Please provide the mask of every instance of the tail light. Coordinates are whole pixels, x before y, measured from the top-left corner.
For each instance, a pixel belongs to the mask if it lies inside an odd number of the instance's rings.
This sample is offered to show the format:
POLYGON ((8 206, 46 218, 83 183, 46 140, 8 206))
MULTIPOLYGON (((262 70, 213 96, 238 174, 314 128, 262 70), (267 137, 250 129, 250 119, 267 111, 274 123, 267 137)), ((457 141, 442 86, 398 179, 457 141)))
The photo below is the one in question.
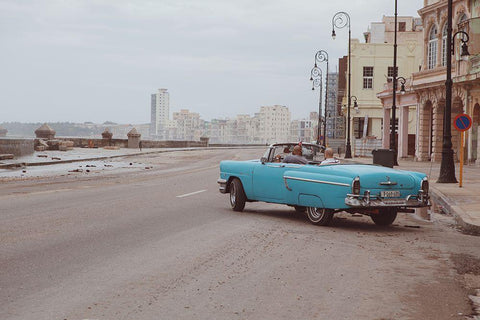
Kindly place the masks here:
POLYGON ((429 192, 429 185, 428 178, 427 177, 423 178, 423 179, 421 183, 421 190, 422 190, 424 194, 428 194, 429 192))
POLYGON ((361 178, 357 177, 353 180, 352 185, 352 193, 356 195, 360 194, 360 179, 361 178))

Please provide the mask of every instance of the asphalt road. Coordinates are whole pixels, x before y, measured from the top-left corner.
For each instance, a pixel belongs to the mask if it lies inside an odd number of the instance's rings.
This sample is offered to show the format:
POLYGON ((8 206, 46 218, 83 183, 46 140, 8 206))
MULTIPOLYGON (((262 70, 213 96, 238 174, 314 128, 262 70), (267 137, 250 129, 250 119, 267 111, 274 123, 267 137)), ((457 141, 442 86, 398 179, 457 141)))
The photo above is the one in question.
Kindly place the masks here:
POLYGON ((134 166, 104 173, 96 171, 29 180, 0 183, 0 319, 9 319, 266 319, 464 319, 472 310, 467 296, 475 288, 480 288, 479 274, 465 267, 465 261, 480 265, 480 238, 462 234, 453 229, 448 218, 432 223, 402 213, 392 227, 377 227, 369 218, 339 214, 329 228, 310 225, 305 217, 286 206, 248 202, 243 213, 230 211, 227 196, 217 192, 218 164, 221 159, 247 159, 261 157, 262 149, 244 150, 212 150, 170 153, 117 160, 135 162, 134 166))

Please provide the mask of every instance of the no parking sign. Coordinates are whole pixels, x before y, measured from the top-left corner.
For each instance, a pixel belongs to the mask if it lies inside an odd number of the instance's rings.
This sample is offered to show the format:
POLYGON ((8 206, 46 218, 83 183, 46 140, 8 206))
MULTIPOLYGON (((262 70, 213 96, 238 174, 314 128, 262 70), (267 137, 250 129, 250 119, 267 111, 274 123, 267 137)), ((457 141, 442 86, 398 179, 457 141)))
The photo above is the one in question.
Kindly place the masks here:
POLYGON ((459 187, 462 187, 463 181, 463 173, 464 151, 464 132, 470 129, 472 125, 472 120, 470 116, 466 114, 460 114, 455 117, 454 122, 454 126, 457 130, 461 132, 460 151, 460 176, 459 187))
POLYGON ((454 120, 454 127, 459 131, 466 131, 471 128, 472 122, 472 120, 470 116, 466 114, 460 114, 456 116, 454 120))

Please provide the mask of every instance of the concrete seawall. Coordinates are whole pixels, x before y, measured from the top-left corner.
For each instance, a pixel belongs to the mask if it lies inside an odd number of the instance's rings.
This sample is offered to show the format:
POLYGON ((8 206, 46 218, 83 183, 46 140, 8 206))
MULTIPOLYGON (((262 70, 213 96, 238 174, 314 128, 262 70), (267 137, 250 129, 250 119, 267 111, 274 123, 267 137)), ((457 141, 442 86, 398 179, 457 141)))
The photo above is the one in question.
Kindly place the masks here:
POLYGON ((32 154, 34 153, 34 139, 16 139, 4 138, 0 138, 0 154, 12 154, 16 156, 22 156, 32 154))
MULTIPOLYGON (((96 147, 101 148, 109 146, 114 146, 122 148, 128 148, 128 139, 106 139, 84 138, 80 138, 74 137, 70 138, 64 137, 56 137, 55 140, 66 141, 71 141, 74 143, 74 147, 78 148, 85 147, 96 147)), ((196 147, 206 147, 208 143, 200 141, 163 141, 145 140, 141 140, 142 144, 142 148, 173 148, 196 147)))
MULTIPOLYGON (((240 146, 263 146, 258 144, 212 144, 207 141, 190 141, 168 140, 156 141, 158 140, 141 140, 142 144, 142 148, 179 148, 202 147, 224 147, 233 146, 231 147, 240 146)), ((103 139, 99 138, 57 137, 54 140, 65 141, 71 141, 75 144, 72 146, 76 148, 89 147, 94 147, 103 148, 109 146, 115 146, 121 148, 128 148, 128 139, 103 139)))

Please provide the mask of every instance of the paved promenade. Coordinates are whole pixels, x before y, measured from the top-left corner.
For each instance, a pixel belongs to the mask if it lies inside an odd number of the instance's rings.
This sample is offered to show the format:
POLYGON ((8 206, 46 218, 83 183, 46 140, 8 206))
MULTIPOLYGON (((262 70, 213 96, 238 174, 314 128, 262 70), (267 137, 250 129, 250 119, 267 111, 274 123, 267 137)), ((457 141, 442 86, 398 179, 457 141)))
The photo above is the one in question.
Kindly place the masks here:
MULTIPOLYGON (((456 218, 458 224, 466 231, 475 234, 480 235, 480 167, 473 165, 465 165, 463 173, 463 185, 460 189, 459 183, 436 183, 440 172, 440 163, 422 162, 417 162, 410 159, 399 159, 399 165, 394 168, 404 170, 419 171, 427 174, 429 178, 432 201, 434 205, 431 209, 440 210, 452 215, 456 218)), ((357 162, 372 164, 372 158, 367 158, 357 157, 351 160, 357 162)), ((460 177, 459 170, 459 163, 455 163, 455 174, 458 182, 460 177)))

